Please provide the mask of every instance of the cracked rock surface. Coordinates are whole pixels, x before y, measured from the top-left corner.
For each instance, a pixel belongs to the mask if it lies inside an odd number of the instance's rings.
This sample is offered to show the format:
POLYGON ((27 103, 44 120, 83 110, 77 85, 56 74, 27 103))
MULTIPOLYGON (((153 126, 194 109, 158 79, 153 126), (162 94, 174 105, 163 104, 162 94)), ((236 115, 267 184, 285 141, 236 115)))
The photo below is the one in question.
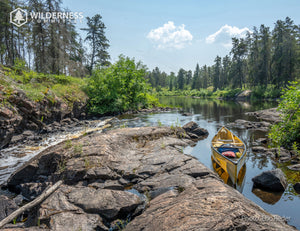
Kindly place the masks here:
MULTIPOLYGON (((184 128, 150 127, 141 128, 126 128, 113 130, 99 134, 91 134, 81 138, 59 144, 44 151, 37 156, 30 162, 10 177, 7 183, 9 189, 16 192, 27 192, 27 196, 36 197, 38 192, 29 193, 35 188, 39 189, 44 186, 52 184, 62 178, 65 183, 54 193, 38 206, 34 219, 41 223, 40 228, 33 222, 26 222, 22 228, 30 230, 117 230, 118 226, 130 231, 139 230, 267 230, 296 230, 281 219, 268 213, 232 188, 224 184, 215 173, 206 167, 194 157, 182 153, 183 147, 195 144, 190 135, 184 128), (25 190, 29 185, 31 190, 25 190)), ((198 138, 205 137, 205 132, 201 133, 191 125, 192 130, 196 130, 198 138)))

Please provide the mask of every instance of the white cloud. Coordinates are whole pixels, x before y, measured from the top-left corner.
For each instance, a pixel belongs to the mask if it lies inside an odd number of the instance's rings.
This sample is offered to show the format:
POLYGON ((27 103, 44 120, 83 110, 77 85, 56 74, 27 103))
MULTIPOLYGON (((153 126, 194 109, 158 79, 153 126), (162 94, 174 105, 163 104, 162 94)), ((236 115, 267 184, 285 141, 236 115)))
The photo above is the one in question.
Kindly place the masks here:
POLYGON ((227 25, 222 26, 218 31, 213 34, 212 34, 207 37, 206 38, 206 43, 210 44, 215 43, 219 43, 223 45, 223 46, 227 48, 231 48, 231 37, 244 38, 249 30, 250 34, 252 32, 246 27, 239 29, 238 27, 234 26, 230 26, 226 24, 227 25))
POLYGON ((155 44, 156 48, 160 49, 171 48, 180 49, 184 48, 187 44, 191 42, 193 38, 192 34, 187 30, 185 29, 185 25, 183 24, 180 26, 175 26, 173 21, 167 21, 169 22, 165 24, 161 27, 159 27, 155 29, 153 29, 148 33, 147 38, 153 42, 155 44))

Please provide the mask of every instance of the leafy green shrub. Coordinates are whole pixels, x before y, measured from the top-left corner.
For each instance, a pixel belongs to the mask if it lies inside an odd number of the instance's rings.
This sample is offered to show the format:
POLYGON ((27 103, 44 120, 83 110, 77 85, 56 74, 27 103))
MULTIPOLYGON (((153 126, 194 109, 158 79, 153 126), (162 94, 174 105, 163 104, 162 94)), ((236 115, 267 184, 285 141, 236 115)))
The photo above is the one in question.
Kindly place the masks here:
POLYGON ((89 97, 89 110, 91 113, 102 114, 114 112, 122 112, 130 110, 134 110, 143 107, 148 107, 157 104, 159 101, 149 95, 149 87, 146 83, 144 76, 146 75, 146 67, 140 62, 135 63, 134 59, 127 58, 121 55, 116 63, 108 67, 96 69, 88 81, 86 91, 89 97))
POLYGON ((254 99, 270 99, 279 98, 281 95, 282 94, 281 89, 280 89, 274 85, 268 85, 267 87, 263 86, 257 86, 252 89, 252 94, 251 98, 254 99))
POLYGON ((283 90, 282 100, 278 106, 278 110, 281 110, 281 117, 282 121, 277 124, 273 125, 269 134, 269 138, 271 139, 273 146, 278 147, 282 146, 287 148, 291 147, 294 142, 299 148, 300 140, 300 83, 292 82, 290 86, 287 89, 283 90))

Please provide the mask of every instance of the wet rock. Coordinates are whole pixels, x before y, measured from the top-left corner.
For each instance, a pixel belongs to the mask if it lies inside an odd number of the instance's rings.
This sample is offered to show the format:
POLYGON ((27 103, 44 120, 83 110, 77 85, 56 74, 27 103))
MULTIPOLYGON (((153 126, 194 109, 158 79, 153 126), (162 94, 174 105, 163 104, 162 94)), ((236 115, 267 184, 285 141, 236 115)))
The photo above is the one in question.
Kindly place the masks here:
POLYGON ((275 155, 271 150, 262 146, 256 146, 252 147, 252 152, 256 154, 257 153, 264 155, 273 156, 275 155))
POLYGON ((298 182, 294 184, 293 187, 295 191, 299 194, 300 194, 300 182, 298 182))
POLYGON ((186 124, 182 127, 188 134, 192 134, 193 137, 198 137, 198 138, 207 136, 208 135, 208 131, 206 129, 202 128, 200 128, 198 124, 196 122, 192 121, 186 124))
POLYGON ((300 171, 300 164, 296 164, 288 166, 289 169, 295 171, 300 171))
POLYGON ((264 153, 268 152, 268 149, 262 146, 256 146, 251 148, 253 149, 252 150, 253 152, 264 153))
POLYGON ((287 186, 287 182, 286 178, 284 174, 281 170, 277 168, 277 169, 266 171, 257 176, 251 179, 253 180, 254 186, 255 187, 272 191, 284 191, 287 186))
POLYGON ((134 211, 142 202, 138 196, 129 192, 104 189, 98 189, 98 190, 91 188, 87 187, 85 188, 75 189, 68 194, 69 201, 83 209, 85 211, 89 213, 99 214, 107 219, 112 220, 117 217, 118 213, 129 213, 134 211))
POLYGON ((269 129, 270 123, 266 122, 256 122, 250 121, 239 119, 234 122, 229 124, 229 126, 231 126, 246 129, 252 129, 266 132, 269 129))
POLYGON ((15 202, 7 197, 3 195, 0 195, 0 221, 19 208, 15 202))
POLYGON ((256 141, 256 142, 266 144, 268 141, 268 139, 266 138, 258 138, 256 141))
POLYGON ((280 111, 277 110, 277 108, 270 108, 272 109, 267 109, 254 112, 248 112, 244 114, 249 115, 251 115, 257 118, 258 119, 273 122, 279 122, 281 120, 280 115, 280 111))
POLYGON ((192 113, 184 112, 180 115, 185 116, 192 116, 193 114, 192 113))

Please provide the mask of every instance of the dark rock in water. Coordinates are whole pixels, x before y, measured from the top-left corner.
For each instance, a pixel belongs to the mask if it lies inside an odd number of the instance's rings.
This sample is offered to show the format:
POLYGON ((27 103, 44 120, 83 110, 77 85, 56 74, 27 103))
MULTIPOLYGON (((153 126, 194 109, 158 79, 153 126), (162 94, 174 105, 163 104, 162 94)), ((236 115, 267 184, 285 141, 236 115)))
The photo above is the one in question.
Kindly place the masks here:
POLYGON ((180 115, 185 116, 192 116, 193 114, 192 113, 184 112, 180 115))
POLYGON ((19 208, 14 201, 3 195, 0 195, 0 221, 19 208))
POLYGON ((248 112, 244 114, 248 115, 255 116, 257 119, 262 120, 273 122, 277 122, 281 121, 280 115, 280 111, 277 110, 277 108, 270 108, 272 109, 267 109, 259 111, 253 112, 248 112))
POLYGON ((254 146, 256 147, 252 147, 252 151, 254 152, 261 153, 265 153, 269 150, 267 148, 260 146, 254 146))
POLYGON ((293 187, 295 191, 299 194, 300 194, 300 182, 298 182, 294 184, 293 187))
POLYGON ((182 127, 187 133, 188 134, 192 134, 191 137, 192 138, 196 137, 201 138, 207 136, 209 134, 207 130, 203 128, 200 128, 198 124, 196 122, 192 121, 186 124, 182 127))
POLYGON ((256 141, 256 142, 266 144, 268 141, 268 139, 266 138, 258 138, 256 141))
POLYGON ((196 122, 192 121, 186 124, 182 127, 186 132, 191 132, 195 129, 199 127, 199 126, 196 122))
POLYGON ((300 171, 300 164, 294 164, 296 165, 292 165, 288 166, 289 169, 295 171, 300 171))
POLYGON ((254 182, 254 187, 260 188, 272 191, 284 191, 287 186, 287 182, 286 178, 284 174, 281 170, 277 168, 277 169, 266 171, 257 176, 253 178, 252 177, 253 184, 254 182))

